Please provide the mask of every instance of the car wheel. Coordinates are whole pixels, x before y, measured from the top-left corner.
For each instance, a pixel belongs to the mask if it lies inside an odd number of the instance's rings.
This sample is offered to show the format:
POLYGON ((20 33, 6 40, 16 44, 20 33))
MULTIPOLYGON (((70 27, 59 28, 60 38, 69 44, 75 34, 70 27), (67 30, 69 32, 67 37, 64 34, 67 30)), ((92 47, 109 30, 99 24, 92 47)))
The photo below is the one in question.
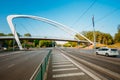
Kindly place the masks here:
POLYGON ((110 55, 107 53, 104 55, 108 57, 110 55))
POLYGON ((96 55, 98 55, 98 52, 96 52, 96 55))
POLYGON ((117 57, 117 55, 114 55, 114 57, 117 57))

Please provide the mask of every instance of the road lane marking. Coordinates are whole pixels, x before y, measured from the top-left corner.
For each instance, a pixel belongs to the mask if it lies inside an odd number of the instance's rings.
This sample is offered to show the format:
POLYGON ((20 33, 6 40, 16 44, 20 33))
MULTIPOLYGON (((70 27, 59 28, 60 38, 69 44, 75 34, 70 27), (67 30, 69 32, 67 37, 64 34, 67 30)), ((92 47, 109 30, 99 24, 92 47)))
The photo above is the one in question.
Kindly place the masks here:
POLYGON ((0 57, 8 56, 13 54, 17 54, 21 52, 20 51, 18 52, 12 52, 4 54, 0 54, 0 57))
POLYGON ((67 77, 76 76, 82 76, 86 74, 82 72, 78 72, 80 73, 71 73, 63 74, 59 74, 53 75, 53 78, 63 77, 67 77))
POLYGON ((52 61, 52 63, 56 63, 67 62, 71 62, 69 61, 52 61))
POLYGON ((61 54, 70 61, 80 69, 86 73, 95 80, 102 80, 100 78, 95 75, 84 68, 76 63, 71 59, 67 56, 62 53, 61 54))
POLYGON ((55 65, 64 64, 70 64, 72 62, 61 62, 57 63, 52 63, 53 65, 57 64, 55 65))
POLYGON ((13 67, 15 64, 11 64, 7 67, 9 68, 13 67))
POLYGON ((52 66, 55 68, 60 67, 71 67, 75 65, 72 64, 68 64, 70 65, 56 65, 52 66))
POLYGON ((54 60, 51 62, 68 62, 68 60, 54 60))
POLYGON ((78 70, 78 68, 65 68, 67 69, 63 68, 65 69, 55 69, 51 70, 54 72, 57 71, 69 71, 74 70, 78 70))
POLYGON ((108 74, 112 76, 116 76, 115 77, 120 79, 120 74, 112 71, 106 68, 104 68, 95 64, 91 63, 79 58, 76 58, 76 57, 69 54, 70 56, 76 59, 81 61, 82 62, 87 64, 94 68, 99 69, 97 70, 103 71, 108 74))

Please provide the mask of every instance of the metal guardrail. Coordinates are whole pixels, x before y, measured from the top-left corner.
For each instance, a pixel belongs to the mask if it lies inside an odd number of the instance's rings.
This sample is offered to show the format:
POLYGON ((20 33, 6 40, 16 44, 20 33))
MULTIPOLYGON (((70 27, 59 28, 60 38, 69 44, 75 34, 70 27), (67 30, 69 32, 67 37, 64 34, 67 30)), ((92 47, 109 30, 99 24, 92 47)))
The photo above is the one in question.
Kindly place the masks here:
POLYGON ((33 75, 30 80, 43 80, 44 79, 44 75, 47 67, 49 58, 50 58, 50 53, 51 55, 52 50, 50 50, 46 57, 42 60, 42 62, 38 67, 36 71, 33 75))
MULTIPOLYGON (((34 38, 38 38, 39 40, 39 38, 46 39, 57 39, 70 40, 76 40, 74 38, 66 37, 67 38, 63 37, 59 37, 49 36, 19 36, 19 38, 32 38, 30 39, 34 38)), ((6 38, 4 39, 10 38, 12 38, 10 39, 14 38, 14 36, 0 36, 0 38, 6 38)))

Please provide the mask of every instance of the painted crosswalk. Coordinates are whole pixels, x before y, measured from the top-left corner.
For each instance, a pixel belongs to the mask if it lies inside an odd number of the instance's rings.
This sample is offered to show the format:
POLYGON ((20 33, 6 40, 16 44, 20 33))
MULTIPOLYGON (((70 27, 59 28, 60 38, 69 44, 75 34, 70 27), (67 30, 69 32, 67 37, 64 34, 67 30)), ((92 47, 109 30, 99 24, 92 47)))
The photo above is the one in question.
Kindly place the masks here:
POLYGON ((78 70, 78 68, 68 68, 60 69, 62 68, 58 69, 54 69, 51 71, 65 71, 74 70, 78 70))
POLYGON ((79 69, 67 59, 63 56, 60 54, 53 54, 52 57, 52 68, 53 68, 52 72, 54 73, 52 77, 54 78, 58 78, 71 77, 79 76, 83 76, 86 74, 83 72, 79 71, 79 69), (65 73, 64 74, 64 72, 65 72, 65 73))
POLYGON ((53 78, 64 77, 77 76, 85 75, 85 73, 81 72, 77 73, 71 73, 63 74, 59 74, 53 75, 53 78))

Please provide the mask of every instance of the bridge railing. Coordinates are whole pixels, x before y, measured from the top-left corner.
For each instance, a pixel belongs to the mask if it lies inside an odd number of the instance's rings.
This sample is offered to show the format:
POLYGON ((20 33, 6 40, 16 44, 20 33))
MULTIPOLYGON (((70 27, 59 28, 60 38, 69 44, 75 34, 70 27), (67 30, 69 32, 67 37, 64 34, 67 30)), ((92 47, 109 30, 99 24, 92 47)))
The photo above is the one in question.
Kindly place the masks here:
MULTIPOLYGON (((64 38, 66 37, 61 37, 49 36, 21 36, 23 35, 19 36, 19 38, 38 38, 51 39, 66 39, 70 40, 74 40, 76 39, 68 37, 64 38)), ((0 40, 2 38, 8 39, 6 38, 11 38, 11 39, 15 37, 13 36, 0 36, 0 40)))
POLYGON ((53 50, 50 50, 46 57, 43 59, 41 63, 37 68, 33 75, 30 79, 31 80, 43 80, 44 78, 44 74, 45 74, 48 63, 49 57, 50 59, 50 55, 52 51, 53 50))

